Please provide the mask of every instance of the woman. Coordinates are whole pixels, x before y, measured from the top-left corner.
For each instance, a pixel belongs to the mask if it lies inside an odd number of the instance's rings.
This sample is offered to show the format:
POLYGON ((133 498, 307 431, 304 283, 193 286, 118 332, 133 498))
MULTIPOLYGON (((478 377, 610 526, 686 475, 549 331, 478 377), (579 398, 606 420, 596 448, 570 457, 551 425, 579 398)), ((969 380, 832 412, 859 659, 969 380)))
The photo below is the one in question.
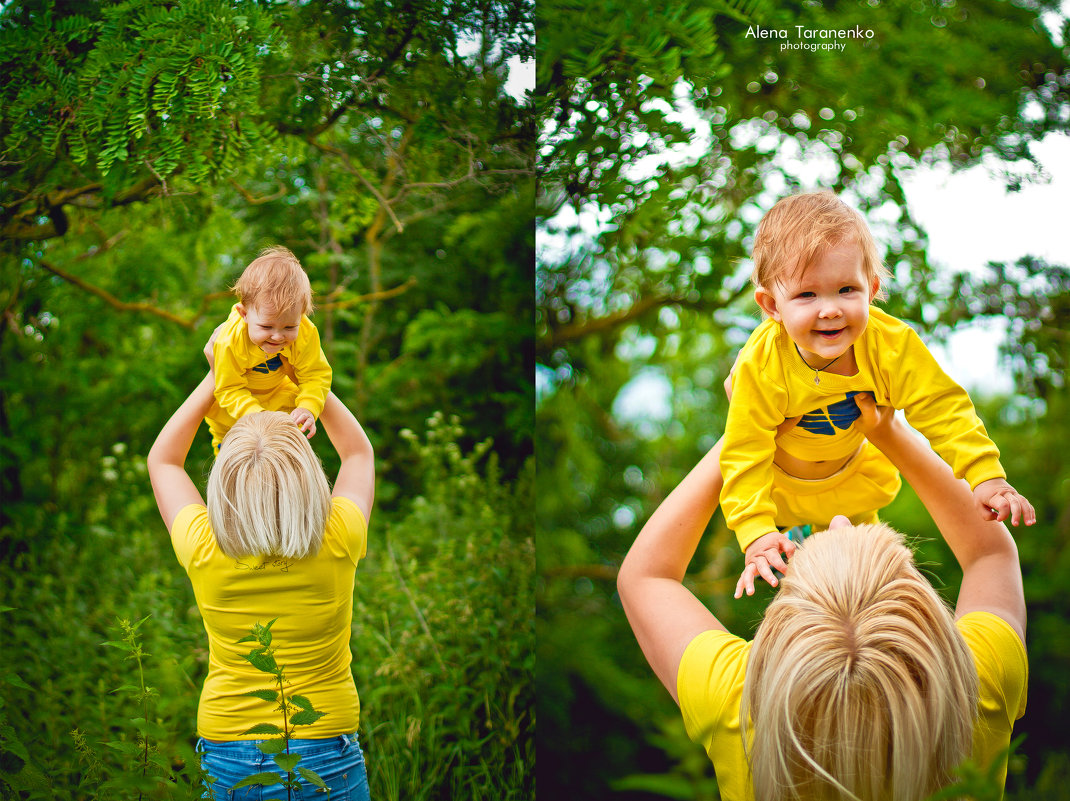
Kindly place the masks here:
POLYGON ((290 739, 290 752, 302 755, 299 766, 315 771, 326 781, 334 801, 368 801, 367 773, 357 737, 359 702, 351 670, 350 636, 355 568, 366 552, 367 526, 374 493, 373 448, 357 420, 333 394, 329 395, 320 420, 342 461, 332 493, 310 444, 285 412, 263 412, 243 417, 228 433, 209 477, 207 507, 184 465, 193 437, 213 400, 214 379, 210 372, 165 425, 148 455, 148 467, 155 497, 179 560, 188 573, 209 640, 209 670, 198 705, 198 747, 216 799, 260 798, 258 786, 232 792, 232 786, 251 774, 277 770, 274 762, 257 747, 257 736, 244 733, 259 723, 283 724, 276 704, 250 695, 250 691, 271 689, 274 678, 253 668, 244 657, 253 646, 237 643, 257 625, 277 619, 271 629, 276 662, 285 668, 287 697, 302 696, 327 715, 297 730, 297 739, 290 739))
POLYGON ((830 531, 813 535, 797 548, 752 644, 734 636, 680 583, 719 498, 719 443, 669 496, 644 527, 622 565, 617 584, 628 619, 650 665, 681 708, 690 737, 706 745, 724 799, 922 799, 950 782, 952 768, 970 756, 986 766, 1000 757, 1000 785, 1006 778, 1005 750, 1014 721, 1024 713, 1026 673, 1024 596, 1016 548, 1003 523, 977 521, 969 488, 889 411, 860 396, 863 429, 917 490, 964 572, 953 617, 918 571, 900 537, 885 526, 852 527, 844 517, 836 518, 830 531))

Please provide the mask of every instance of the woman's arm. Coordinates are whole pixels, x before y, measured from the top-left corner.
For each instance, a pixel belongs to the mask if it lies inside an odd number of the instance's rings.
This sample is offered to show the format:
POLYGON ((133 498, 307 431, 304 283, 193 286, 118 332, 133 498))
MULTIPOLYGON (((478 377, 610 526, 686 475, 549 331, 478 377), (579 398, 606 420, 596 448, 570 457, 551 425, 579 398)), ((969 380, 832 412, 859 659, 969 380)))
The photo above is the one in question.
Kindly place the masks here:
POLYGON ((354 415, 334 394, 330 393, 327 397, 320 419, 332 444, 341 458, 341 464, 332 495, 339 497, 347 497, 355 503, 364 515, 365 520, 369 520, 374 498, 375 473, 374 468, 374 451, 370 441, 354 415))
POLYGON ((1006 526, 999 522, 979 520, 968 484, 955 478, 951 469, 923 440, 909 432, 904 425, 888 411, 876 409, 871 398, 859 395, 858 399, 863 427, 871 426, 866 437, 887 456, 911 485, 933 518, 963 571, 963 578, 956 605, 956 618, 976 610, 991 612, 1006 621, 1025 642, 1026 612, 1021 572, 1016 546, 1006 526))
POLYGON ((626 615, 646 659, 671 696, 678 702, 676 682, 681 658, 687 646, 698 634, 711 629, 726 630, 715 617, 681 582, 700 539, 717 505, 723 482, 719 465, 721 442, 718 442, 657 509, 640 532, 624 560, 618 573, 617 586, 626 615))
POLYGON ((150 450, 147 459, 147 464, 152 487, 161 516, 169 532, 177 513, 187 505, 204 503, 199 491, 185 470, 184 463, 195 434, 214 399, 214 376, 210 371, 164 426, 150 450))

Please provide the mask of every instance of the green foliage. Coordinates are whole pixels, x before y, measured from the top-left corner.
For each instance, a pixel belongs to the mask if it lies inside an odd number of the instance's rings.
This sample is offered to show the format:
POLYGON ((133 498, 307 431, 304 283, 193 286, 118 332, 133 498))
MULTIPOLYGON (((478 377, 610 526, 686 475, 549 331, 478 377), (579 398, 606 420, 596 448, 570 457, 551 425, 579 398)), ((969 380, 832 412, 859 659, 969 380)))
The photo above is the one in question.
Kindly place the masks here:
POLYGON ((76 783, 68 788, 61 784, 62 774, 55 777, 57 783, 53 790, 75 790, 83 797, 106 799, 191 799, 200 797, 203 774, 197 761, 180 761, 176 767, 166 755, 168 732, 160 717, 154 714, 159 691, 146 683, 146 657, 150 656, 144 649, 140 629, 148 617, 134 623, 124 618, 118 618, 116 627, 122 638, 100 644, 126 653, 125 661, 133 662, 137 669, 137 685, 125 684, 111 691, 111 695, 130 697, 134 709, 139 709, 141 716, 112 722, 110 733, 113 738, 97 743, 91 743, 87 732, 77 727, 70 731, 74 751, 83 770, 76 783))
POLYGON ((362 656, 354 662, 364 718, 374 721, 365 737, 371 781, 385 799, 526 799, 534 796, 534 634, 532 625, 534 556, 530 468, 514 487, 502 482, 486 441, 466 453, 457 443, 464 437, 456 422, 438 414, 428 421, 426 437, 404 434, 413 445, 420 471, 405 513, 361 564, 354 610, 354 651, 362 656))

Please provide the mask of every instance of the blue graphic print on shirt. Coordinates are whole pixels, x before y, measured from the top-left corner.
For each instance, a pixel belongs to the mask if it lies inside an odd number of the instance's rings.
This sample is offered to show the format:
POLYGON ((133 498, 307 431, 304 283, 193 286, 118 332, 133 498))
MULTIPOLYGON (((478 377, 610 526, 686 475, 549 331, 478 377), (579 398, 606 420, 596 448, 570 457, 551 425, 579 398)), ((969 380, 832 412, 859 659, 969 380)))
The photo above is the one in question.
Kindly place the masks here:
POLYGON ((810 433, 830 436, 835 435, 836 429, 845 430, 850 427, 852 423, 860 417, 860 411, 854 397, 861 393, 857 391, 846 392, 846 399, 832 404, 825 408, 820 408, 804 414, 797 425, 810 433))
POLYGON ((276 354, 275 356, 263 363, 252 368, 253 371, 266 374, 273 372, 281 368, 283 363, 280 355, 276 354))

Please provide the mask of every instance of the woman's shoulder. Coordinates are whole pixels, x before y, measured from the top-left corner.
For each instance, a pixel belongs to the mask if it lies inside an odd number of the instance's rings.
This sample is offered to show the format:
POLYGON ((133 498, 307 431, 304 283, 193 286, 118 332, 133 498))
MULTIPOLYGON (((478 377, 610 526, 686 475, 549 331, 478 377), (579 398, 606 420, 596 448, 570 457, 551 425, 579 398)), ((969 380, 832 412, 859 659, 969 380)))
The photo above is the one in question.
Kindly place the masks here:
POLYGON ((1009 657, 1027 659, 1025 645, 1011 624, 995 613, 982 610, 977 610, 966 613, 956 620, 956 626, 977 658, 978 651, 985 650, 999 654, 1000 658, 1009 657))
POLYGON ((677 673, 677 692, 687 731, 694 738, 713 727, 729 724, 738 716, 739 705, 751 646, 751 642, 723 630, 711 629, 698 634, 684 650, 677 673))
POLYGON ((355 563, 366 555, 368 522, 364 514, 353 500, 344 496, 332 496, 325 539, 325 545, 333 545, 355 563))
POLYGON ((1025 646, 1018 634, 1008 622, 996 614, 986 611, 971 611, 955 621, 956 625, 973 656, 983 696, 988 695, 1004 699, 1012 713, 1017 713, 1012 720, 1024 713, 1026 689, 1028 678, 1028 658, 1025 646))
POLYGON ((204 549, 214 547, 214 536, 211 530, 206 506, 202 504, 188 504, 180 510, 173 521, 170 534, 173 547, 180 564, 188 571, 192 563, 204 549))

